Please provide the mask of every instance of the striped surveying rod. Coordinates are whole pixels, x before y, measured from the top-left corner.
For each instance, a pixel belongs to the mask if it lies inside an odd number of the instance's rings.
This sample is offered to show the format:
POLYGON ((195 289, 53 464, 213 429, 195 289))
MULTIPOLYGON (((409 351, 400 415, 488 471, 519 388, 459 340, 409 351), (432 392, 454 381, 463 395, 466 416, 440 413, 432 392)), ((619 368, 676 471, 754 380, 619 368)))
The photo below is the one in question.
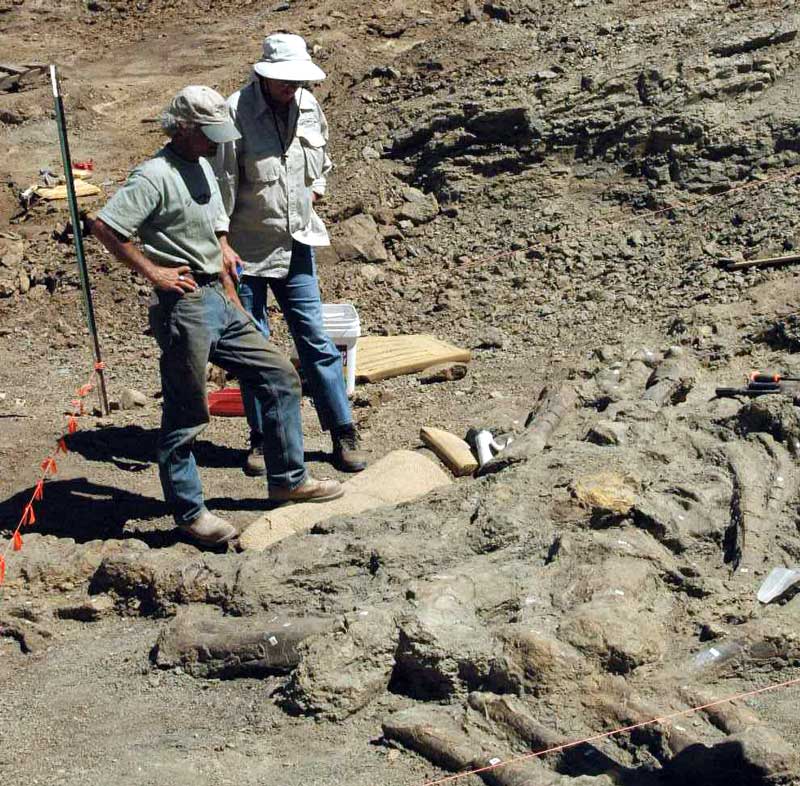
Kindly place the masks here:
POLYGON ((98 391, 102 413, 107 416, 109 409, 99 342, 89 281, 88 271, 84 254, 81 219, 79 215, 68 141, 63 101, 61 94, 55 65, 50 65, 50 71, 62 159, 76 255, 87 322, 92 345, 98 384, 98 391))

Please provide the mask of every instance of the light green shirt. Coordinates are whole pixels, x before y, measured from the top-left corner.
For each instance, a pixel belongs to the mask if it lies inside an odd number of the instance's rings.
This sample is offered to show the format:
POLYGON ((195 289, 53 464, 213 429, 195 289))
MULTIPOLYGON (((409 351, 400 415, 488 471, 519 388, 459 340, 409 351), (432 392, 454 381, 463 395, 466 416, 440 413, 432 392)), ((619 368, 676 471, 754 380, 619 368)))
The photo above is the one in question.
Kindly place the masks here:
POLYGON ((209 274, 219 273, 222 267, 222 256, 216 232, 228 231, 228 221, 213 171, 206 160, 186 161, 166 146, 153 157, 134 169, 124 184, 112 197, 99 213, 99 218, 126 238, 138 234, 146 256, 156 264, 168 267, 187 265, 194 271, 209 274))

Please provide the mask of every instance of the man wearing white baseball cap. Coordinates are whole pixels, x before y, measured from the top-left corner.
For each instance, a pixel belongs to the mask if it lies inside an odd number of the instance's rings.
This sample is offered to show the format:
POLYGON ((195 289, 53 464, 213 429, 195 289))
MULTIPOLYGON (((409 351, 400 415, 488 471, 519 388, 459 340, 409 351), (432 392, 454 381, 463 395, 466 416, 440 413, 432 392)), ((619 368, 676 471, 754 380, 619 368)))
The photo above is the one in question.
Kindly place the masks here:
MULTIPOLYGON (((334 464, 343 471, 356 472, 364 469, 368 460, 361 449, 346 391, 340 354, 323 329, 321 300, 313 247, 330 245, 326 228, 314 209, 314 203, 325 195, 327 173, 333 168, 327 153, 328 126, 322 109, 305 84, 323 80, 326 73, 313 62, 302 37, 278 32, 264 38, 262 58, 254 64, 251 81, 227 100, 241 138, 220 146, 214 165, 230 224, 229 235, 220 239, 229 271, 241 262, 243 271, 238 292, 243 305, 252 315, 264 335, 269 335, 267 307, 268 289, 275 295, 297 347, 299 360, 323 430, 331 431, 334 464)), ((243 469, 249 475, 265 473, 264 451, 269 449, 253 394, 246 383, 241 385, 250 433, 250 449, 243 469)))
POLYGON ((299 378, 288 360, 261 334, 240 307, 233 282, 225 266, 218 236, 226 232, 229 224, 211 166, 204 158, 215 155, 219 143, 228 143, 239 138, 223 96, 206 86, 189 86, 177 94, 162 117, 162 127, 171 141, 150 159, 134 169, 126 181, 99 213, 92 232, 118 259, 150 281, 155 289, 150 309, 150 325, 162 352, 160 362, 163 405, 157 457, 164 496, 179 527, 204 546, 223 544, 237 536, 236 528, 205 508, 202 486, 190 446, 209 421, 206 387, 206 365, 210 361, 234 373, 252 388, 272 448, 267 461, 269 498, 278 501, 324 501, 342 496, 341 485, 335 481, 316 481, 307 475, 304 463, 299 378), (141 239, 142 251, 131 241, 135 234, 141 239))

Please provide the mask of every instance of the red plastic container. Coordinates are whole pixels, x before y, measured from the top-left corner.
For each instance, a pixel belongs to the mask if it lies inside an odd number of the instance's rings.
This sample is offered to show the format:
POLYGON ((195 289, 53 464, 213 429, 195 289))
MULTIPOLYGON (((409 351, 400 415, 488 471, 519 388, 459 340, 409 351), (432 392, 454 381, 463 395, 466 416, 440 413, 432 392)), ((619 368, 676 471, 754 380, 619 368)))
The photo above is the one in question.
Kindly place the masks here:
POLYGON ((240 390, 237 386, 216 391, 210 393, 208 397, 209 410, 211 415, 226 417, 241 417, 245 414, 240 390))

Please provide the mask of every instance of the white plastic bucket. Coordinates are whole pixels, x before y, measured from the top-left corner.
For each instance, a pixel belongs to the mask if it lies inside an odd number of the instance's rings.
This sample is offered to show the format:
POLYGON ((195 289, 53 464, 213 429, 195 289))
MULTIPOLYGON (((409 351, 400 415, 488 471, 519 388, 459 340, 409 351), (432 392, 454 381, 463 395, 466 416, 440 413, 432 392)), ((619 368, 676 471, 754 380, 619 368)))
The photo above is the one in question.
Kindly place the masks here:
MULTIPOLYGON (((346 384, 346 390, 348 397, 353 395, 355 387, 357 352, 357 341, 360 336, 360 322, 358 314, 354 306, 349 303, 338 303, 334 304, 322 304, 323 328, 339 351, 342 357, 343 368, 346 384)), ((293 354, 293 359, 297 358, 297 351, 295 347, 293 354)))

